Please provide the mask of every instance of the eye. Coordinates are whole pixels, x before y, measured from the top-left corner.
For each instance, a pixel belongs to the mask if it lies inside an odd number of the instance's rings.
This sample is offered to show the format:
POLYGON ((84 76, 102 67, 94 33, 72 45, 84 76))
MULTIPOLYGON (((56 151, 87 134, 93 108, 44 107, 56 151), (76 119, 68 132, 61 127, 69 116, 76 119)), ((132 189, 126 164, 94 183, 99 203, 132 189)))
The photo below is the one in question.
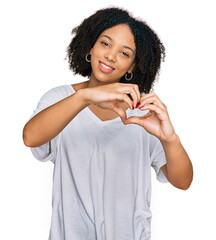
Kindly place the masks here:
POLYGON ((123 55, 127 57, 129 57, 129 54, 125 52, 122 52, 123 55))
POLYGON ((109 45, 107 42, 103 41, 100 42, 100 43, 105 46, 108 47, 109 45))

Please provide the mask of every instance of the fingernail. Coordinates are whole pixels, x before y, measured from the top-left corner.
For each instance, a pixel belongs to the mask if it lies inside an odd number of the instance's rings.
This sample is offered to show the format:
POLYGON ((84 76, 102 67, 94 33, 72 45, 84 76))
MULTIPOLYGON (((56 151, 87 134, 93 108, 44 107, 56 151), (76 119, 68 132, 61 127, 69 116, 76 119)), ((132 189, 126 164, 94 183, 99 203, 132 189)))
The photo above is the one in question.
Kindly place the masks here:
POLYGON ((134 110, 134 106, 132 106, 133 111, 134 110))
POLYGON ((142 106, 137 107, 140 109, 144 107, 142 106))
POLYGON ((140 108, 138 107, 142 104, 141 103, 137 103, 136 108, 140 108))

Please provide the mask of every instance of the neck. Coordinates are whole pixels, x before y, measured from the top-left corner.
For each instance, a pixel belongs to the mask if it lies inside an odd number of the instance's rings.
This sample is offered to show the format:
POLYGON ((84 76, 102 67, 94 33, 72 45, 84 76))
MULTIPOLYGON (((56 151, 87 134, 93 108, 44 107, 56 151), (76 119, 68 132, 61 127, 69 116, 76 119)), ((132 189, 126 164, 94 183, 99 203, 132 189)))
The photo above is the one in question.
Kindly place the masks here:
MULTIPOLYGON (((96 79, 94 75, 92 74, 89 80, 88 82, 87 80, 87 83, 86 87, 89 88, 97 87, 99 86, 103 86, 109 84, 114 83, 117 81, 106 83, 108 82, 99 81, 101 80, 96 79)), ((118 83, 120 81, 119 79, 118 83)))

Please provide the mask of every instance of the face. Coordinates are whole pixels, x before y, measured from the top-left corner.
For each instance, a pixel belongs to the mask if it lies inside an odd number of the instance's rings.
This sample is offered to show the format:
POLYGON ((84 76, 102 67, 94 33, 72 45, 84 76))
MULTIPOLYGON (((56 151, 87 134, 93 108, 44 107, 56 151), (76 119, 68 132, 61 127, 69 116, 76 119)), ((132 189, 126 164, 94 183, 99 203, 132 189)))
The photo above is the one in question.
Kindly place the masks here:
POLYGON ((119 82, 120 78, 126 74, 132 72, 134 66, 133 61, 135 57, 136 52, 136 48, 133 35, 128 25, 124 24, 121 24, 108 29, 101 33, 93 47, 90 52, 91 56, 91 63, 92 69, 91 80, 95 80, 99 81, 104 84, 109 83, 119 82))

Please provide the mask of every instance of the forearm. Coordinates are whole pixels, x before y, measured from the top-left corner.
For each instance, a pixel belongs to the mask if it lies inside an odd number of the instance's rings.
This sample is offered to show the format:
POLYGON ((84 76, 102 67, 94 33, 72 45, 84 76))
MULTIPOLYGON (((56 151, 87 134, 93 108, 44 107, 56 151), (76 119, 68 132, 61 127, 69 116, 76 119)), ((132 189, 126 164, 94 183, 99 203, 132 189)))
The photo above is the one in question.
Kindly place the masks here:
POLYGON ((25 145, 31 147, 35 147, 40 146, 54 138, 58 133, 62 131, 71 120, 82 110, 89 105, 86 101, 83 92, 81 88, 74 94, 45 109, 33 117, 25 126, 23 130, 23 138, 25 145))
POLYGON ((185 150, 182 145, 178 136, 176 134, 176 136, 172 141, 166 142, 161 142, 165 152, 167 164, 167 172, 169 180, 171 184, 178 188, 185 189, 187 189, 190 185, 192 181, 193 177, 193 169, 192 164, 185 150))

